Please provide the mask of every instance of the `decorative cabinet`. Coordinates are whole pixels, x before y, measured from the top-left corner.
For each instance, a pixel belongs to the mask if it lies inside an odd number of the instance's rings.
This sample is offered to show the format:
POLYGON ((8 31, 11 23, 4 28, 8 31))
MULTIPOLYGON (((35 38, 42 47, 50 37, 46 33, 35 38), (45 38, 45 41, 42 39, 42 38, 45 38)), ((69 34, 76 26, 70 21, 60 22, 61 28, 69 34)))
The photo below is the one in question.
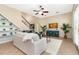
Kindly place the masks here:
POLYGON ((59 37, 59 31, 57 30, 47 30, 46 35, 49 36, 55 37, 59 37))

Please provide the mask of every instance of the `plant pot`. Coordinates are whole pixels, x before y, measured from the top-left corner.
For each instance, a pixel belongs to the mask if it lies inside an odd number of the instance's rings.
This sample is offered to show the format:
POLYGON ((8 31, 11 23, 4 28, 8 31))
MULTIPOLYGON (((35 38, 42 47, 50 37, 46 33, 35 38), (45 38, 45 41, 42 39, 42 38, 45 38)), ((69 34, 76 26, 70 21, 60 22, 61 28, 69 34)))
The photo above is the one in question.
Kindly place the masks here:
POLYGON ((42 36, 45 37, 45 33, 43 31, 42 36))
POLYGON ((64 38, 67 39, 67 35, 65 33, 64 38))

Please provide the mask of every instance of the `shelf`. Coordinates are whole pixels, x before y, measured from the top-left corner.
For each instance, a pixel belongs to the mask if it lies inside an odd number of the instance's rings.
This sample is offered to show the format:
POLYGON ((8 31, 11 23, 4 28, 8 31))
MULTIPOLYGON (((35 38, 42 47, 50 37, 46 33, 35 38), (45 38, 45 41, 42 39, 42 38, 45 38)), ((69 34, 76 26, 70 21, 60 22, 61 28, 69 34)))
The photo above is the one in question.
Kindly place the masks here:
MULTIPOLYGON (((13 27, 15 26, 0 26, 1 27, 13 27)), ((17 27, 15 27, 15 28, 16 28, 17 27)))
POLYGON ((6 38, 10 37, 14 37, 14 35, 9 35, 7 36, 0 36, 0 38, 5 38, 8 37, 6 38))
POLYGON ((0 31, 1 32, 17 32, 15 31, 0 31))
POLYGON ((1 21, 5 21, 8 20, 3 17, 2 16, 2 19, 0 15, 0 19, 1 21), (6 20, 3 20, 4 19, 6 20))
POLYGON ((4 20, 0 19, 0 21, 9 21, 6 19, 4 20))

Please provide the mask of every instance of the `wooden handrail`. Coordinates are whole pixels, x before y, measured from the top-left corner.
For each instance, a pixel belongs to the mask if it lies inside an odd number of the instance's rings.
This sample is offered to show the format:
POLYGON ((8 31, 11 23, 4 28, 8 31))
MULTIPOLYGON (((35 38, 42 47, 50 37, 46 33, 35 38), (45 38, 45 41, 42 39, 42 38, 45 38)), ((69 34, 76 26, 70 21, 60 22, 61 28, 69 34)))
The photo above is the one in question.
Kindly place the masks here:
POLYGON ((23 23, 27 26, 29 25, 25 24, 27 23, 22 20, 23 23))
MULTIPOLYGON (((22 16, 22 17, 30 26, 30 23, 22 16)), ((24 22, 23 20, 22 22, 24 22)))

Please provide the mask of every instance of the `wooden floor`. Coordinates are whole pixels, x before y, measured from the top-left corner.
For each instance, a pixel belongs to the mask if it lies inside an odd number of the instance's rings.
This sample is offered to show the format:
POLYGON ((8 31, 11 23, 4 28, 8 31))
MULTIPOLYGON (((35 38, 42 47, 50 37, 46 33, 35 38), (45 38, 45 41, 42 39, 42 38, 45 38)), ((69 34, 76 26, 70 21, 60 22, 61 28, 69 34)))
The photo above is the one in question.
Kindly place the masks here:
MULTIPOLYGON (((59 50, 58 55, 77 55, 78 54, 76 50, 75 46, 72 41, 73 40, 67 39, 60 39, 63 40, 62 44, 59 50)), ((8 42, 10 43, 0 44, 0 55, 24 55, 24 53, 15 47, 12 42, 8 42)))
POLYGON ((73 43, 72 39, 62 39, 63 41, 58 53, 58 55, 77 55, 78 54, 78 50, 77 52, 75 45, 73 43))

